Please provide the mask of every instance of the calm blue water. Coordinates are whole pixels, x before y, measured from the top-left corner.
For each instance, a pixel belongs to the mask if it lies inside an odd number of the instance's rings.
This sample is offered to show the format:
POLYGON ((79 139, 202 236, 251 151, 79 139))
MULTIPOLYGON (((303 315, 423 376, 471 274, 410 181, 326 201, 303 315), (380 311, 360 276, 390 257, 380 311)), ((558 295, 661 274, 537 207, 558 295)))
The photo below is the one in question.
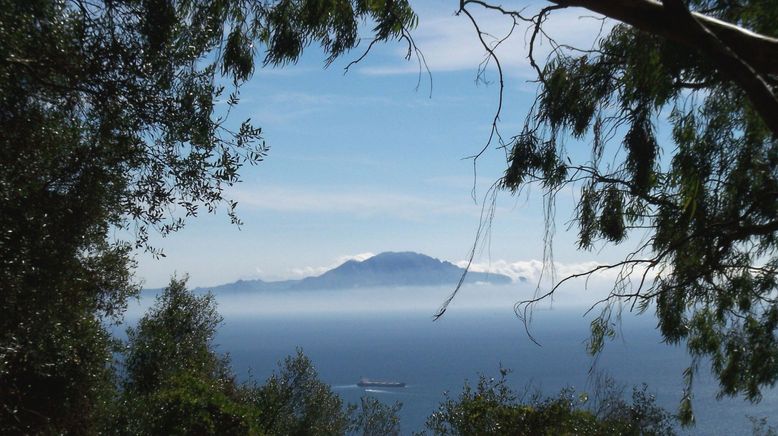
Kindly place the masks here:
MULTIPOLYGON (((386 298, 366 304, 362 294, 335 295, 323 301, 304 294, 283 298, 288 305, 277 311, 279 305, 265 297, 236 294, 218 297, 225 321, 216 340, 220 352, 230 353, 235 372, 245 378, 250 373, 260 382, 270 375, 280 361, 300 347, 314 363, 322 380, 328 383, 348 402, 358 402, 360 396, 370 394, 387 403, 402 402, 402 430, 407 433, 422 428, 427 417, 438 406, 446 390, 456 396, 466 379, 476 381, 480 373, 497 377, 500 366, 513 370, 508 381, 520 392, 529 386, 552 396, 568 385, 580 392, 594 390, 592 372, 606 373, 627 386, 626 393, 631 394, 631 387, 646 382, 660 404, 672 410, 676 408, 682 392, 682 372, 690 360, 683 349, 662 344, 650 315, 636 317, 625 314, 619 338, 608 344, 596 363, 585 353, 589 319, 583 319, 580 307, 535 311, 531 331, 541 346, 536 345, 529 340, 522 323, 515 318, 507 301, 497 299, 493 305, 479 304, 452 308, 441 321, 432 322, 431 315, 440 296, 422 300, 416 305, 388 305, 386 298), (405 389, 363 389, 354 385, 361 376, 403 381, 409 384, 405 389)), ((696 378, 694 403, 698 424, 690 433, 709 435, 751 434, 751 425, 746 416, 774 417, 778 408, 778 391, 769 392, 761 403, 755 405, 739 400, 715 400, 716 384, 704 369, 696 378)))

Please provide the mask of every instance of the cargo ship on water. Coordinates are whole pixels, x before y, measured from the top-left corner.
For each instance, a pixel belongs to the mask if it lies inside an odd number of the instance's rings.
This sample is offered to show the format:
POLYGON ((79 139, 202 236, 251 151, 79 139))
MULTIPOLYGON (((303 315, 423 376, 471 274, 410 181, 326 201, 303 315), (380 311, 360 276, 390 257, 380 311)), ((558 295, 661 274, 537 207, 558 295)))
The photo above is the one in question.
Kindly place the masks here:
POLYGON ((402 382, 392 381, 386 381, 372 380, 365 378, 361 378, 357 384, 357 386, 364 387, 390 388, 402 388, 406 386, 406 383, 402 382))

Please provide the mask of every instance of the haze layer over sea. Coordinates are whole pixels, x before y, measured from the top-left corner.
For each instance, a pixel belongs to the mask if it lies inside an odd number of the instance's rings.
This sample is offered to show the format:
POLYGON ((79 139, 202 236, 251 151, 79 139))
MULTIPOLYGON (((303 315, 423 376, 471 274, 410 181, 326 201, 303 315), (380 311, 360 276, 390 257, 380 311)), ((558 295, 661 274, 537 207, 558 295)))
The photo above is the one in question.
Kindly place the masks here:
MULTIPOLYGON (((531 284, 498 287, 472 286, 465 288, 438 322, 431 318, 452 288, 386 288, 272 293, 233 293, 216 295, 224 322, 216 339, 219 352, 230 354, 234 371, 242 380, 250 376, 261 382, 277 368, 277 363, 300 347, 315 365, 321 378, 348 402, 356 403, 362 395, 372 395, 387 403, 402 402, 401 418, 403 433, 421 430, 427 416, 435 410, 447 390, 456 398, 465 380, 477 381, 479 374, 498 378, 500 367, 511 369, 508 380, 518 393, 537 390, 551 397, 569 385, 579 392, 594 392, 596 376, 606 374, 625 386, 628 397, 633 386, 646 383, 661 405, 674 412, 682 395, 682 371, 691 363, 684 347, 662 344, 652 310, 638 317, 625 310, 617 339, 609 343, 596 361, 586 354, 585 345, 592 316, 583 317, 586 307, 574 298, 561 294, 554 305, 542 304, 534 311, 529 331, 540 345, 533 343, 513 311, 513 304, 533 293, 531 284), (407 382, 406 389, 366 389, 355 386, 360 377, 407 382)), ((694 406, 698 424, 688 434, 721 435, 750 434, 752 426, 747 416, 766 417, 776 426, 775 413, 778 408, 778 390, 767 391, 761 403, 754 404, 738 399, 715 400, 717 386, 704 362, 694 384, 694 406)), ((133 323, 154 298, 146 293, 139 304, 130 308, 126 321, 133 323)))

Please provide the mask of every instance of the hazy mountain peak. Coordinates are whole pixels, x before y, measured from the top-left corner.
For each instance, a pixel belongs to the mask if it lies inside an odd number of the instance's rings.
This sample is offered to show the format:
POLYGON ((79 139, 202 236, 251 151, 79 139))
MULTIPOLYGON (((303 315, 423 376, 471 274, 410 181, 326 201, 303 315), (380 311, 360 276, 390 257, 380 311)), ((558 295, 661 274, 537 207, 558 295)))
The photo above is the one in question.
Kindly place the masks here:
MULTIPOLYGON (((293 290, 340 289, 407 286, 434 286, 455 285, 460 279, 465 270, 453 264, 419 253, 409 252, 383 252, 361 261, 352 259, 318 276, 301 279, 276 282, 250 281, 241 281, 211 288, 215 291, 270 291, 293 290)), ((495 285, 509 284, 512 280, 505 275, 477 272, 468 272, 465 283, 481 282, 495 285)))
POLYGON ((423 266, 438 266, 445 263, 449 264, 451 263, 441 261, 435 258, 419 253, 407 251, 408 252, 383 252, 361 261, 351 260, 356 264, 361 264, 364 266, 373 266, 385 268, 415 268, 423 266))

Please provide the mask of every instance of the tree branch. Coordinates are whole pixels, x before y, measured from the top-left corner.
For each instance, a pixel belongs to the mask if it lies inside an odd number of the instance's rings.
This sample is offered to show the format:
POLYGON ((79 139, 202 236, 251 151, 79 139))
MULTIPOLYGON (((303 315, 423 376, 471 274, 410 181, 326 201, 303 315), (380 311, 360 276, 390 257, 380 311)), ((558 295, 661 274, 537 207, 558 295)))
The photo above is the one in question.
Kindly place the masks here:
MULTIPOLYGON (((657 34, 692 48, 698 48, 699 41, 684 24, 676 21, 668 22, 667 11, 662 3, 652 0, 548 0, 559 5, 581 7, 617 20, 653 34, 657 34)), ((763 74, 778 74, 778 39, 755 33, 741 27, 695 12, 691 12, 692 16, 729 47, 737 47, 737 55, 763 74)))
POLYGON ((673 22, 688 29, 687 34, 692 38, 697 40, 697 48, 704 52, 708 52, 718 65, 743 89, 759 115, 772 132, 774 136, 778 137, 778 99, 761 74, 757 71, 730 46, 722 40, 688 10, 681 0, 663 0, 666 9, 671 16, 668 22, 673 22))

